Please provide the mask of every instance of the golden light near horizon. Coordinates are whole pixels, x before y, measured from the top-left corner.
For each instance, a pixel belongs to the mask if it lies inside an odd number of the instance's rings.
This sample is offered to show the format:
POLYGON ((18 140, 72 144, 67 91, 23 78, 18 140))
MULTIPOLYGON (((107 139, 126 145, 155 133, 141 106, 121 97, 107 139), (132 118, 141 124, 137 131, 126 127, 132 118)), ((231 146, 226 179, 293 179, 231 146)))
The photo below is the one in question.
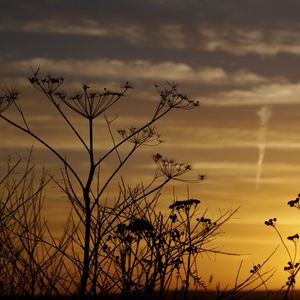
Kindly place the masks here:
MULTIPOLYGON (((154 153, 161 153, 169 158, 192 164, 190 179, 199 174, 204 175, 205 180, 187 186, 186 182, 174 182, 160 195, 159 208, 167 214, 170 203, 190 196, 201 200, 201 207, 212 219, 229 210, 239 209, 224 226, 223 233, 213 241, 215 247, 225 252, 239 255, 214 255, 201 258, 204 280, 214 277, 208 288, 213 290, 219 281, 222 286, 233 284, 239 264, 243 260, 242 276, 246 276, 253 266, 264 261, 279 244, 278 249, 266 264, 267 269, 276 271, 269 282, 270 289, 278 289, 285 283, 288 273, 283 269, 289 258, 276 232, 264 224, 266 220, 276 217, 278 227, 288 247, 292 249, 293 245, 286 237, 297 233, 300 221, 299 211, 286 205, 288 201, 295 198, 299 194, 300 162, 299 116, 300 102, 300 73, 299 69, 300 41, 298 27, 300 21, 299 4, 268 0, 242 4, 237 0, 222 4, 217 1, 188 1, 188 5, 180 2, 150 0, 143 3, 133 0, 110 3, 84 3, 80 1, 71 8, 65 3, 46 1, 37 4, 30 1, 17 5, 13 2, 4 1, 0 5, 8 13, 0 20, 0 34, 4 42, 0 52, 1 69, 0 76, 3 89, 14 86, 21 92, 18 102, 26 115, 32 129, 45 138, 75 164, 78 174, 85 175, 87 162, 76 139, 56 116, 54 111, 37 91, 31 87, 27 79, 38 66, 42 73, 63 77, 65 92, 70 95, 78 90, 83 83, 98 89, 118 89, 126 80, 134 87, 118 105, 105 113, 107 118, 113 120, 111 129, 115 132, 123 128, 141 125, 154 111, 159 96, 155 89, 155 84, 178 83, 180 91, 201 104, 197 109, 190 111, 175 111, 158 123, 156 128, 163 142, 156 147, 144 147, 129 163, 121 174, 131 184, 151 181, 156 166, 152 159, 154 153)), ((25 157, 33 144, 33 160, 39 168, 45 167, 51 175, 59 173, 62 167, 44 147, 1 121, 0 165, 4 168, 10 155, 25 157)), ((45 215, 58 233, 68 210, 68 205, 54 184, 49 186, 45 202, 45 215)), ((95 149, 99 155, 112 146, 104 117, 96 121, 95 149)), ((87 122, 72 112, 72 120, 82 135, 87 136, 87 122)), ((108 170, 115 162, 111 158, 103 168, 108 170)), ((14 111, 6 110, 5 115, 14 118, 14 111)))

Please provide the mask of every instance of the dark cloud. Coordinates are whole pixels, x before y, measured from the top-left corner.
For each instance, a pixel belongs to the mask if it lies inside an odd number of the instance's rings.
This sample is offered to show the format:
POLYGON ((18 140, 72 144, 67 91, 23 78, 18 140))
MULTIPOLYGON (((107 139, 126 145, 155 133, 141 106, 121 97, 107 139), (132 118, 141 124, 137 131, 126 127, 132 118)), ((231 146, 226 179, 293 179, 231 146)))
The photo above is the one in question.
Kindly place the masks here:
MULTIPOLYGON (((201 65, 220 66, 230 70, 244 68, 257 71, 260 67, 262 73, 267 72, 274 76, 276 71, 272 66, 287 68, 278 61, 274 65, 271 57, 284 54, 290 57, 300 55, 300 39, 298 35, 300 2, 294 1, 267 0, 263 1, 254 0, 250 1, 230 0, 225 1, 209 0, 170 1, 166 0, 139 1, 135 0, 92 1, 38 1, 30 0, 21 2, 3 0, 0 4, 0 38, 2 42, 0 54, 4 59, 17 58, 44 57, 57 59, 70 58, 97 58, 102 57, 129 60, 137 58, 155 61, 171 60, 184 62, 196 66, 201 65)), ((289 58, 288 66, 294 65, 289 58)), ((299 73, 295 70, 295 76, 299 73)))
POLYGON ((200 22, 211 24, 249 26, 256 27, 293 26, 294 23, 300 21, 300 17, 299 13, 300 5, 299 1, 262 0, 228 0, 224 1, 214 0, 197 0, 178 1, 148 0, 144 1, 128 0, 97 1, 69 0, 65 1, 49 0, 36 1, 36 0, 19 1, 15 0, 12 1, 2 0, 0 4, 2 22, 12 21, 17 22, 24 20, 42 20, 46 18, 52 17, 62 18, 75 23, 82 18, 90 18, 107 24, 112 23, 134 23, 145 24, 166 23, 170 22, 174 23, 192 24, 200 22))

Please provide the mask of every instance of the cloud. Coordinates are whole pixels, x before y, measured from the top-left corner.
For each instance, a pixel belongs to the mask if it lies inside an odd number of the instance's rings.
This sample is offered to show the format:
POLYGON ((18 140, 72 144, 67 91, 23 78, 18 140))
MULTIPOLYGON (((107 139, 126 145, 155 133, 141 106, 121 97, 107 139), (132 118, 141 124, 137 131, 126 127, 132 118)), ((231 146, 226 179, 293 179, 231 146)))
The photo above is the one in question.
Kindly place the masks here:
POLYGON ((51 19, 34 22, 30 21, 19 27, 21 31, 37 33, 74 34, 80 35, 104 37, 114 37, 124 39, 131 43, 145 45, 153 44, 167 48, 184 49, 197 49, 211 52, 224 51, 237 55, 242 55, 253 54, 263 56, 274 56, 280 53, 287 53, 295 55, 300 55, 300 38, 297 30, 293 29, 286 30, 270 29, 256 29, 226 26, 221 28, 217 26, 211 26, 204 24, 195 24, 196 30, 192 30, 184 23, 162 22, 153 26, 146 24, 130 22, 124 23, 120 22, 110 23, 104 25, 95 20, 83 18, 75 22, 67 22, 63 20, 51 19))
POLYGON ((294 29, 288 30, 284 30, 270 29, 266 30, 256 29, 227 27, 223 28, 213 27, 205 25, 199 25, 198 30, 199 38, 201 42, 198 47, 201 49, 206 50, 211 52, 220 50, 232 53, 232 54, 239 55, 253 54, 265 56, 273 56, 282 53, 287 53, 296 55, 300 55, 300 37, 298 31, 294 29))
POLYGON ((123 39, 132 44, 147 45, 155 43, 156 46, 159 45, 166 48, 185 49, 187 46, 187 41, 188 35, 185 27, 179 24, 173 23, 163 23, 152 26, 145 24, 130 22, 109 22, 104 24, 92 18, 80 18, 75 21, 66 20, 57 18, 48 19, 33 21, 25 21, 27 20, 11 23, 2 23, 0 26, 0 31, 19 31, 29 33, 54 34, 65 35, 76 35, 97 37, 102 38, 107 37, 123 39))
POLYGON ((234 26, 226 24, 221 25, 216 22, 201 22, 194 20, 191 25, 181 20, 173 21, 163 20, 152 23, 128 19, 112 20, 108 22, 100 21, 94 17, 79 17, 71 20, 67 18, 55 17, 50 18, 35 20, 17 20, 0 24, 0 31, 18 31, 30 33, 57 34, 92 36, 101 38, 108 37, 123 39, 132 44, 137 44, 141 46, 161 47, 174 49, 190 49, 209 52, 224 51, 239 56, 251 54, 262 56, 274 56, 280 53, 286 53, 294 55, 300 55, 300 37, 298 33, 298 28, 300 24, 295 24, 294 28, 279 29, 275 28, 259 29, 242 25, 238 26, 234 26))
POLYGON ((2 23, 0 26, 0 31, 19 31, 29 33, 54 34, 65 35, 74 35, 98 37, 100 38, 107 37, 115 37, 124 39, 133 44, 144 42, 146 35, 144 26, 139 26, 139 24, 134 24, 130 23, 124 24, 112 23, 104 25, 92 18, 78 18, 75 22, 67 19, 49 18, 49 19, 34 21, 21 21, 17 23, 2 23))
POLYGON ((238 70, 232 73, 232 82, 237 85, 245 85, 245 84, 249 85, 256 84, 260 84, 268 81, 267 78, 244 69, 240 69, 242 70, 238 70))
MULTIPOLYGON (((69 22, 65 22, 60 20, 50 19, 48 20, 40 21, 36 21, 25 23, 20 29, 25 32, 40 33, 45 33, 68 34, 77 34, 81 35, 102 36, 108 36, 108 30, 95 21, 85 19, 80 22, 76 24, 73 24, 69 22)), ((5 30, 5 26, 0 29, 5 30)))
POLYGON ((267 141, 267 126, 270 119, 272 115, 272 111, 270 107, 268 106, 264 106, 257 111, 257 115, 259 116, 260 123, 260 127, 258 133, 258 159, 257 164, 256 183, 257 188, 260 182, 263 168, 266 147, 267 141))
POLYGON ((233 89, 229 91, 222 91, 207 97, 196 97, 203 105, 214 106, 226 106, 230 105, 235 106, 251 105, 282 104, 300 104, 300 83, 289 83, 284 81, 282 82, 271 82, 255 86, 248 89, 233 89))
POLYGON ((2 69, 2 73, 6 68, 10 72, 26 73, 33 67, 39 66, 45 72, 67 76, 79 75, 83 80, 84 78, 111 79, 124 80, 125 75, 127 80, 149 80, 153 81, 162 80, 173 80, 179 82, 183 82, 200 83, 208 85, 254 85, 267 82, 267 78, 246 70, 239 70, 228 73, 225 69, 218 67, 211 67, 207 66, 195 68, 188 64, 184 63, 169 61, 165 61, 154 63, 148 60, 136 60, 126 61, 111 59, 79 60, 68 58, 70 59, 57 60, 37 57, 26 60, 20 60, 9 62, 2 62, 2 65, 7 67, 2 69))
POLYGON ((160 40, 163 45, 164 46, 168 48, 183 49, 187 48, 187 35, 185 31, 184 27, 178 24, 165 24, 167 25, 162 25, 159 30, 160 31, 159 33, 161 36, 160 40))

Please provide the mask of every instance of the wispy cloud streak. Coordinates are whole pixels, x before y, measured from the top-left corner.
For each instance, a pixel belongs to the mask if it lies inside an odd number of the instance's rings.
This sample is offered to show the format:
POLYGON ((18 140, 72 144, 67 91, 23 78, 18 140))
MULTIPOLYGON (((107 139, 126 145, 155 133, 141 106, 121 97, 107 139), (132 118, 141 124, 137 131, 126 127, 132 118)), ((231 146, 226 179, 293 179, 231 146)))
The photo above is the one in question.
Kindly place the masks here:
POLYGON ((271 117, 272 113, 272 112, 271 108, 267 106, 264 106, 256 112, 259 117, 260 121, 260 128, 258 134, 258 152, 259 150, 258 157, 257 165, 256 180, 256 189, 258 188, 261 178, 262 171, 265 154, 266 147, 266 143, 267 125, 271 117))

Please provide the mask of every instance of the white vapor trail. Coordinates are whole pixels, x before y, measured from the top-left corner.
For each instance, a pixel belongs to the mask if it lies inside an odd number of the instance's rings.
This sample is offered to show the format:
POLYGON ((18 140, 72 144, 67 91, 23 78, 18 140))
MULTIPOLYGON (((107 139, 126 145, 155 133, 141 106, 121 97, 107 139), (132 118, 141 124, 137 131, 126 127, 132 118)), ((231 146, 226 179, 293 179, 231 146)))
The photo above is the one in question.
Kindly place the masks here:
POLYGON ((264 106, 256 112, 260 119, 260 128, 258 134, 258 152, 259 150, 258 157, 257 165, 256 180, 256 187, 257 189, 260 182, 263 164, 264 160, 266 144, 266 140, 267 126, 268 122, 271 118, 272 112, 271 108, 267 106, 264 106))

